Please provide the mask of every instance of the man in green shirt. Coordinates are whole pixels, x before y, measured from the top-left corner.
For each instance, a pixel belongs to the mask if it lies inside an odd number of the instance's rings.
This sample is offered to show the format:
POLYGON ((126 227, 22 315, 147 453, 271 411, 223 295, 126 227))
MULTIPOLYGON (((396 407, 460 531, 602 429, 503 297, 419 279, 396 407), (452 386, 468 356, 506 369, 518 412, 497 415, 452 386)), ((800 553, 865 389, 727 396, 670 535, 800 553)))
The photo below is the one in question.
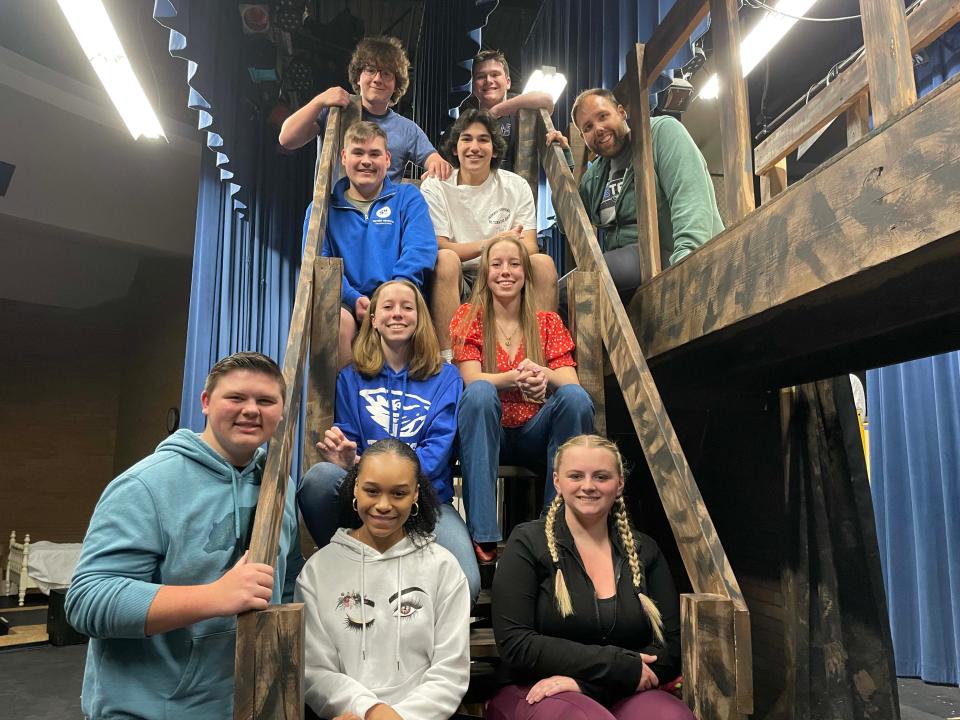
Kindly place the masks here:
MULTIPOLYGON (((639 283, 638 237, 632 156, 634 147, 624 109, 609 90, 596 88, 584 91, 575 99, 571 116, 587 147, 599 157, 585 172, 580 183, 579 192, 590 220, 600 231, 601 248, 621 297, 628 303, 639 283)), ((717 208, 714 189, 705 160, 693 140, 680 122, 670 116, 658 116, 651 119, 657 211, 661 256, 663 264, 676 263, 724 229, 717 208)), ((566 147, 566 139, 555 130, 547 139, 548 143, 558 141, 566 147)))

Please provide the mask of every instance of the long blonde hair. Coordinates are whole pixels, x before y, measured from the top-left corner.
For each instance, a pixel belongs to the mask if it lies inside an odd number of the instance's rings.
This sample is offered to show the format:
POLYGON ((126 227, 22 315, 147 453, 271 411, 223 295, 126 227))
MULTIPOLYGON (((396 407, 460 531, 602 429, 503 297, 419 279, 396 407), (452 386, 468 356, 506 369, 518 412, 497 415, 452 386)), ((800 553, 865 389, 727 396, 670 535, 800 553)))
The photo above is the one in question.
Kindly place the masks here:
POLYGON ((413 290, 417 314, 417 326, 411 339, 412 349, 408 369, 409 377, 414 380, 424 380, 440 372, 442 363, 438 339, 423 296, 413 283, 403 278, 382 283, 374 292, 371 298, 369 309, 363 321, 353 349, 355 369, 364 377, 373 378, 381 372, 385 361, 379 332, 373 327, 372 322, 377 310, 381 291, 391 285, 400 285, 413 290))
MULTIPOLYGON (((654 601, 644 593, 645 585, 644 568, 639 559, 628 513, 622 495, 618 495, 613 510, 619 536, 626 553, 632 576, 632 583, 651 626, 656 644, 664 647, 663 623, 661 614, 654 601)), ((545 534, 550 557, 556 568, 554 587, 556 605, 562 617, 571 617, 574 613, 572 601, 561 570, 555 535, 556 518, 563 505, 563 498, 558 493, 548 509, 545 525, 545 534)), ((615 457, 619 478, 624 478, 624 466, 622 457, 616 444, 598 435, 586 434, 571 437, 559 447, 555 456, 553 466, 558 473, 565 450, 572 447, 597 448, 608 451, 615 457)))
POLYGON ((493 296, 488 284, 490 263, 489 256, 492 248, 502 243, 511 243, 519 250, 524 276, 524 283, 520 291, 520 326, 522 330, 525 357, 539 365, 543 364, 544 358, 534 298, 535 294, 532 267, 528 251, 522 242, 513 238, 505 238, 485 246, 481 254, 478 273, 469 302, 470 309, 452 333, 458 348, 461 348, 472 324, 477 316, 481 316, 483 329, 483 347, 482 370, 489 373, 497 373, 497 340, 493 296))

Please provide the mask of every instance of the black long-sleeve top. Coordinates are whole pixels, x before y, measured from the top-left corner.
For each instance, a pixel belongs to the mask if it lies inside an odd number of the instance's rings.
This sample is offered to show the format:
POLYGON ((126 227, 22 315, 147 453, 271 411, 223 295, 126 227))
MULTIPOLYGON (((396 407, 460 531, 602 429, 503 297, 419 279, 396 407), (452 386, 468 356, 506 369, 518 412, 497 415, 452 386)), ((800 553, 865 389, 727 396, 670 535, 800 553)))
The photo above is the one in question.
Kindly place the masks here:
POLYGON ((594 588, 561 512, 554 525, 559 563, 573 603, 574 615, 562 619, 554 599, 555 566, 548 551, 543 520, 521 524, 512 533, 495 572, 492 597, 493 629, 502 663, 501 680, 525 685, 556 674, 575 678, 584 693, 607 706, 636 692, 642 672, 641 652, 658 656, 651 668, 663 684, 678 677, 681 663, 679 599, 666 561, 654 540, 634 530, 636 550, 645 572, 645 593, 654 600, 662 613, 665 647, 654 646, 652 628, 635 591, 627 556, 612 520, 609 526, 616 583, 615 621, 601 624, 601 613, 594 588))

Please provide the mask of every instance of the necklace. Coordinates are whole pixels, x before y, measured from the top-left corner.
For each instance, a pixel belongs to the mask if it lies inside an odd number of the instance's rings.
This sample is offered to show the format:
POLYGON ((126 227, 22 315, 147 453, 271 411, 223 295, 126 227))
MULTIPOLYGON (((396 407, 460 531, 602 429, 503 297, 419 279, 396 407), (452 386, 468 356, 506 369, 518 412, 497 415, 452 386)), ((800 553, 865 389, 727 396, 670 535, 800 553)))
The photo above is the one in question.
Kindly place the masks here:
POLYGON ((500 322, 495 320, 496 325, 504 339, 505 347, 510 348, 512 344, 513 337, 515 336, 518 331, 520 327, 519 322, 512 332, 508 335, 504 330, 500 322))

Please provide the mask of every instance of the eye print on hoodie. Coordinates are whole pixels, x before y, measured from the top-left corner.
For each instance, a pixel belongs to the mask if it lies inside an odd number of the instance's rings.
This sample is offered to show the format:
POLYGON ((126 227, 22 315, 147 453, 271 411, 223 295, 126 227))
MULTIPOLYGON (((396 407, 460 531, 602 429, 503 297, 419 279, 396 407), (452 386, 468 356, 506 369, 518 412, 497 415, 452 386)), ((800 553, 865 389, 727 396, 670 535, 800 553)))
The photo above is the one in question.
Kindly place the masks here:
MULTIPOLYGON (((376 603, 365 597, 362 602, 366 607, 361 609, 361 597, 359 592, 353 591, 339 594, 337 605, 337 609, 343 611, 345 626, 349 629, 359 632, 364 626, 371 627, 376 619, 376 603)), ((420 588, 413 586, 392 595, 388 598, 388 602, 392 617, 404 619, 412 619, 423 607, 423 598, 427 593, 420 588)))

